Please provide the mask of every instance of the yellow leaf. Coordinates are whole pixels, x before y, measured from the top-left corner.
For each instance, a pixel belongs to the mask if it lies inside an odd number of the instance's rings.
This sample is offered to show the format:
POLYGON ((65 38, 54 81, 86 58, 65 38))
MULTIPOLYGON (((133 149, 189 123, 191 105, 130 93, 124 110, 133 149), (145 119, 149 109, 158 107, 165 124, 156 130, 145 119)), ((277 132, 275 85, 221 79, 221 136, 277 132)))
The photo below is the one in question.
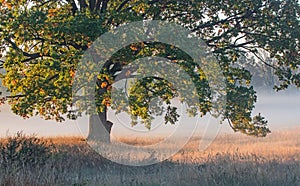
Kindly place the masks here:
POLYGON ((42 89, 41 88, 39 92, 40 94, 41 95, 45 95, 45 91, 42 89))
POLYGON ((228 81, 233 84, 235 82, 233 81, 235 80, 231 79, 228 81))
POLYGON ((237 56, 235 54, 232 58, 233 61, 236 61, 237 60, 237 56))

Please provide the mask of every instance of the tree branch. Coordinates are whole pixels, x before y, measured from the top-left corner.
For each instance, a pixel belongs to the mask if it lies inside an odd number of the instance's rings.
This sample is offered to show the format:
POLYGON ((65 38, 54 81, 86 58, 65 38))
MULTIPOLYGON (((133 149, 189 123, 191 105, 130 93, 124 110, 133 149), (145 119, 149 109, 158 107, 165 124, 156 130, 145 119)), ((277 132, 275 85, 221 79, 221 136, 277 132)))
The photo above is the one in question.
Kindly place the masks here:
POLYGON ((77 0, 79 1, 80 9, 81 11, 87 7, 87 5, 86 0, 77 0))
POLYGON ((235 45, 237 44, 230 44, 226 46, 223 48, 218 49, 213 52, 216 53, 217 53, 230 49, 243 47, 247 45, 252 44, 256 41, 255 40, 252 40, 242 43, 235 45))
POLYGON ((103 0, 102 3, 102 4, 101 8, 100 13, 104 13, 107 9, 107 5, 109 0, 103 0))
POLYGON ((58 75, 60 74, 55 74, 55 75, 51 77, 46 81, 49 82, 54 79, 60 76, 58 75))
POLYGON ((27 96, 25 95, 15 95, 13 96, 6 96, 4 97, 8 99, 21 98, 27 96))
POLYGON ((236 127, 235 129, 231 122, 229 118, 227 118, 227 120, 229 124, 229 126, 236 132, 237 131, 236 127))
POLYGON ((119 6, 117 9, 117 12, 121 11, 122 9, 130 0, 124 0, 119 6))
POLYGON ((5 68, 3 66, 5 61, 1 60, 0 61, 0 69, 5 68))
POLYGON ((135 76, 136 75, 131 75, 139 68, 136 66, 128 66, 130 67, 120 69, 112 74, 114 78, 114 81, 117 81, 128 78, 134 78, 135 76), (116 74, 117 71, 118 73, 118 71, 122 71, 120 73, 116 74), (130 71, 130 74, 128 74, 128 71, 130 71))
POLYGON ((273 69, 278 70, 278 68, 268 63, 259 56, 257 55, 258 54, 252 51, 249 51, 263 63, 267 66, 273 69))
POLYGON ((219 24, 223 24, 230 21, 238 19, 236 16, 240 15, 243 13, 238 13, 240 14, 237 14, 230 16, 225 19, 224 19, 217 21, 213 22, 209 22, 202 24, 191 30, 193 32, 197 31, 197 30, 209 27, 212 27, 219 24))
POLYGON ((212 22, 209 22, 202 24, 191 30, 193 32, 197 31, 197 30, 209 27, 212 27, 219 24, 223 24, 227 22, 235 20, 235 21, 248 18, 252 16, 257 10, 257 9, 253 10, 249 10, 245 12, 241 12, 228 17, 224 19, 212 22), (240 15, 242 16, 239 16, 240 15))
POLYGON ((10 44, 12 48, 21 52, 22 52, 23 55, 27 57, 36 58, 37 56, 41 56, 40 55, 39 53, 35 53, 31 54, 24 51, 19 48, 16 43, 12 42, 9 38, 4 38, 4 40, 10 44))
POLYGON ((94 11, 96 3, 96 0, 89 0, 89 9, 92 11, 94 11))
POLYGON ((97 0, 95 7, 96 12, 100 12, 99 11, 101 7, 101 3, 102 1, 101 0, 97 0))
POLYGON ((76 12, 77 12, 78 8, 74 0, 68 0, 69 4, 70 3, 72 7, 72 12, 74 16, 76 12))

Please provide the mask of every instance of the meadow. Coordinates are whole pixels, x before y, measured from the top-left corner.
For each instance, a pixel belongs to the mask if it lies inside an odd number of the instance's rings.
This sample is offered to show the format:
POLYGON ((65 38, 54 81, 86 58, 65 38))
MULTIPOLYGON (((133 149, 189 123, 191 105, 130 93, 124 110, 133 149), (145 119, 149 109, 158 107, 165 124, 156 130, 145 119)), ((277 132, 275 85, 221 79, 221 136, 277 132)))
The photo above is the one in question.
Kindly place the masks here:
MULTIPOLYGON (((102 157, 91 148, 87 144, 85 139, 78 137, 70 137, 38 138, 34 136, 27 136, 21 133, 1 139, 0 162, 0 185, 110 185, 276 185, 300 185, 300 147, 299 128, 293 128, 293 130, 283 130, 279 132, 274 132, 265 138, 258 138, 250 137, 239 134, 225 134, 219 135, 205 151, 198 151, 198 138, 191 139, 179 152, 165 161, 152 165, 136 167, 123 165, 112 162, 102 157)), ((115 139, 128 144, 135 145, 146 146, 161 139, 139 138, 123 138, 115 139)), ((121 154, 118 155, 122 158, 121 154)))

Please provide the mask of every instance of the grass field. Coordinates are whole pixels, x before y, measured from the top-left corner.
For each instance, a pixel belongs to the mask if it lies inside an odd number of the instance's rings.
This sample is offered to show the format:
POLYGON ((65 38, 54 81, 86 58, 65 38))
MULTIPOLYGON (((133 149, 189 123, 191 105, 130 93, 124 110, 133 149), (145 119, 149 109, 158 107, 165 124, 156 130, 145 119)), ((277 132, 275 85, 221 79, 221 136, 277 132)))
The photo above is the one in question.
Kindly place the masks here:
MULTIPOLYGON (((0 169, 0 185, 7 185, 125 185, 300 185, 300 148, 299 127, 292 130, 288 130, 274 133, 265 138, 255 138, 237 134, 220 135, 215 140, 205 151, 198 151, 198 139, 194 138, 181 150, 169 159, 157 164, 139 167, 127 166, 114 163, 100 156, 89 147, 84 139, 77 137, 61 137, 42 139, 37 138, 33 136, 25 136, 21 134, 1 140, 0 169)), ((133 138, 121 138, 117 140, 128 144, 145 146, 161 139, 133 138)), ((170 149, 171 144, 165 147, 170 149)), ((122 154, 118 154, 122 158, 122 154)))

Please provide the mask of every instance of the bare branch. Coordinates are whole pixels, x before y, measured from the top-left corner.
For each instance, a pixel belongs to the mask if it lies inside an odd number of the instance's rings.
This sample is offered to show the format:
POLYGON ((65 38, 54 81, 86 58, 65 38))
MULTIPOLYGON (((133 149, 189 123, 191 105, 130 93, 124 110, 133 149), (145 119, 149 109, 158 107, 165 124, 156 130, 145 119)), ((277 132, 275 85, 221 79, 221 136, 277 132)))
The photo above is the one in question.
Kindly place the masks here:
POLYGON ((250 52, 256 57, 263 63, 267 66, 272 68, 273 69, 278 70, 278 68, 268 63, 263 59, 261 57, 257 55, 258 54, 252 51, 250 52))

